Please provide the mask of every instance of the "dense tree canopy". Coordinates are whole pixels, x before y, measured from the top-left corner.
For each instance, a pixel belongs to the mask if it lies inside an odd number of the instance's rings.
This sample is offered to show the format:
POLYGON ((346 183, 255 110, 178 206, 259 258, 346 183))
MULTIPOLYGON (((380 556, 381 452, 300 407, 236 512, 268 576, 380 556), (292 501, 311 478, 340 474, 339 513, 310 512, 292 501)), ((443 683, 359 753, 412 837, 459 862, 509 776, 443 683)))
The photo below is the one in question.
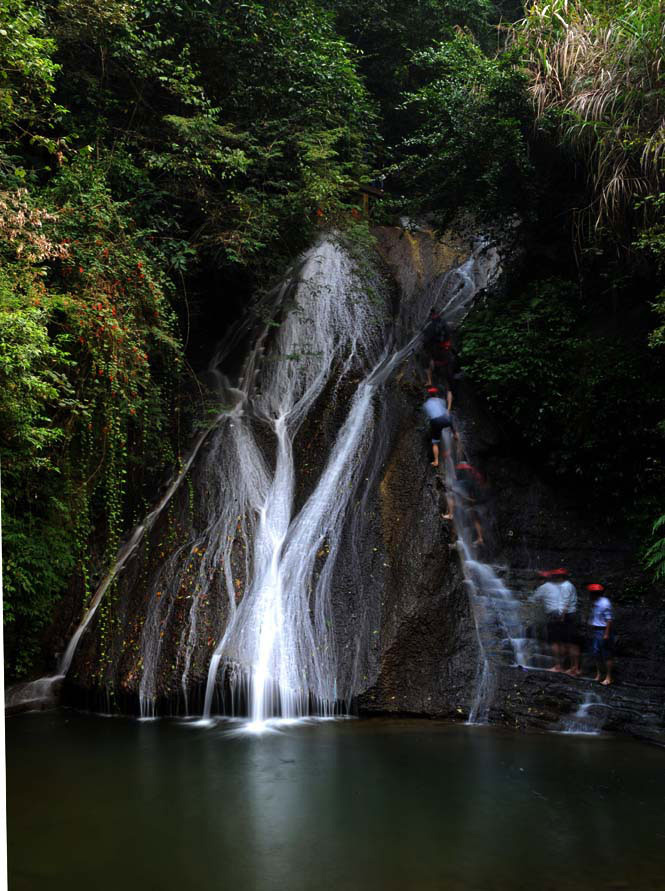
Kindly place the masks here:
POLYGON ((382 213, 406 212, 443 228, 459 213, 494 231, 519 219, 526 257, 500 307, 480 307, 462 333, 467 374, 506 421, 507 436, 562 479, 583 480, 609 503, 624 504, 631 485, 633 527, 643 533, 649 563, 662 574, 665 566, 662 384, 662 353, 665 343, 663 144, 663 13, 657 0, 531 3, 478 0, 280 0, 102 0, 5 0, 0 6, 0 426, 5 554, 5 615, 11 675, 28 672, 39 651, 39 638, 65 588, 86 597, 165 472, 177 462, 206 400, 189 367, 206 317, 223 327, 247 308, 250 292, 275 280, 322 226, 357 225, 357 184, 377 173, 386 174, 389 193, 382 213), (656 538, 649 543, 647 531, 656 520, 656 538), (606 429, 620 430, 607 447, 606 429))
POLYGON ((190 283, 215 275, 266 283, 311 239, 322 218, 332 222, 346 214, 353 187, 364 172, 373 120, 367 95, 354 67, 354 52, 334 30, 330 15, 311 0, 175 4, 152 0, 137 3, 70 0, 36 6, 13 0, 0 9, 0 345, 0 403, 5 555, 5 611, 12 673, 27 669, 38 644, 34 634, 51 618, 53 603, 72 578, 78 578, 84 599, 162 472, 176 461, 188 436, 182 396, 189 392, 185 353, 190 283))

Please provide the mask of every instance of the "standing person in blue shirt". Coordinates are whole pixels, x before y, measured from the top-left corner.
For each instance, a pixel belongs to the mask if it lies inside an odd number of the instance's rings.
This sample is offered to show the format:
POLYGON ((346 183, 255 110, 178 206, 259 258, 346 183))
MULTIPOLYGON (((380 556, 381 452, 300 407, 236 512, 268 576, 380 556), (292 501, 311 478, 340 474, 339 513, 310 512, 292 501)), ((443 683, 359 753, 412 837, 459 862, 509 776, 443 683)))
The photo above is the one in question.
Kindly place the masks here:
POLYGON ((592 651, 596 665, 596 673, 595 680, 600 682, 604 685, 612 685, 612 628, 613 618, 611 602, 604 594, 605 590, 604 585, 597 583, 593 583, 586 586, 594 599, 589 620, 592 640, 592 651), (605 678, 601 682, 602 668, 605 668, 605 678))
POLYGON ((454 432, 452 417, 450 411, 450 404, 452 396, 449 391, 447 402, 441 397, 439 389, 433 385, 426 388, 428 396, 422 407, 428 420, 434 461, 430 462, 433 467, 439 467, 440 446, 443 430, 449 428, 454 432))

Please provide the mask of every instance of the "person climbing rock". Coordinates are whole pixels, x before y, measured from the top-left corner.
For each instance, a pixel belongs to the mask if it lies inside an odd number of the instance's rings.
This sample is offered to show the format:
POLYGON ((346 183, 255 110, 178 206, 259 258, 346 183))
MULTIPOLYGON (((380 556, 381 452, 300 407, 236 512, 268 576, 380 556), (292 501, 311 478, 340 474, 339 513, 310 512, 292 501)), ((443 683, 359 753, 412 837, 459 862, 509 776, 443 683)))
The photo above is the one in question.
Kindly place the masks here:
POLYGON ((422 407, 428 420, 433 456, 432 467, 439 467, 440 446, 443 430, 449 428, 454 432, 453 422, 448 405, 441 397, 439 387, 430 386, 425 389, 428 395, 422 407))
POLYGON ((442 316, 436 308, 432 307, 430 311, 430 315, 429 320, 423 331, 423 338, 426 348, 442 340, 450 340, 450 331, 447 324, 442 316))
POLYGON ((452 519, 456 500, 473 524, 476 533, 476 537, 473 542, 474 545, 484 545, 484 539, 481 516, 482 510, 486 502, 487 494, 485 478, 477 469, 467 462, 459 462, 455 467, 455 476, 452 482, 447 496, 448 506, 448 514, 443 516, 444 519, 452 519))
POLYGON ((592 652, 596 667, 596 673, 595 680, 607 686, 613 684, 612 673, 613 660, 612 655, 612 638, 613 616, 611 602, 605 594, 605 587, 599 583, 590 583, 586 587, 593 599, 589 621, 591 637, 592 652), (600 681, 604 668, 605 678, 600 681))
POLYGON ((429 358, 429 362, 426 374, 426 384, 429 386, 433 385, 433 377, 435 370, 442 375, 450 396, 450 401, 452 405, 453 387, 454 357, 450 329, 440 313, 433 307, 430 313, 430 319, 423 332, 424 345, 429 358))

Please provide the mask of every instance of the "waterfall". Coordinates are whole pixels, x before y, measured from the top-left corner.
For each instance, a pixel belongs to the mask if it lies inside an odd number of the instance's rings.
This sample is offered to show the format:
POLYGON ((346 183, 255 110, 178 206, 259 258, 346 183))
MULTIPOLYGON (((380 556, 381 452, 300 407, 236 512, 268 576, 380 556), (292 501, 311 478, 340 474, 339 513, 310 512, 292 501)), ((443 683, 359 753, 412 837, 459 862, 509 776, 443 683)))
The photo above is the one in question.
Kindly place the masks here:
MULTIPOLYGON (((199 591, 191 604, 185 651, 196 645, 198 608, 206 594, 207 563, 224 566, 229 600, 228 619, 210 660, 203 717, 211 715, 215 690, 230 686, 233 700, 239 688, 249 694, 248 712, 255 723, 274 716, 291 717, 332 714, 341 695, 337 688, 336 652, 330 608, 331 581, 349 501, 355 490, 372 441, 381 336, 377 307, 365 298, 348 256, 331 240, 324 240, 306 259, 288 312, 263 363, 258 386, 249 392, 244 413, 218 433, 205 460, 218 480, 218 499, 207 499, 211 522, 194 546, 207 555, 201 563, 199 591), (317 399, 335 400, 340 386, 350 384, 353 375, 359 381, 320 478, 299 512, 294 512, 296 473, 293 443, 304 419, 317 399), (242 532, 247 558, 244 593, 238 604, 233 587, 228 530, 236 516, 248 526, 242 532), (274 438, 274 462, 263 457, 266 431, 274 438)), ((155 690, 160 643, 158 632, 172 598, 157 601, 143 629, 141 698, 147 711, 155 690)), ((182 565, 181 555, 173 554, 173 565, 182 565)), ((187 685, 186 657, 181 684, 187 685)))
MULTIPOLYGON (((113 676, 138 693, 141 717, 157 715, 160 695, 180 690, 185 714, 201 713, 201 705, 189 701, 193 691, 205 691, 202 711, 205 720, 217 713, 248 716, 257 726, 273 717, 329 716, 344 710, 355 693, 356 670, 368 645, 368 604, 360 600, 353 640, 336 641, 331 595, 345 527, 351 532, 350 564, 358 565, 359 514, 349 506, 366 503, 368 474, 376 481, 383 434, 382 386, 417 346, 426 315, 425 294, 400 348, 386 334, 383 304, 370 296, 348 253, 330 236, 306 254, 295 276, 268 296, 257 314, 261 321, 238 379, 231 386, 219 369, 249 327, 246 323, 231 334, 211 363, 208 373, 220 400, 218 410, 148 516, 132 532, 93 597, 62 658, 57 676, 36 683, 60 681, 69 669, 78 646, 106 592, 126 566, 140 561, 137 550, 151 532, 155 560, 146 576, 131 576, 145 607, 132 615, 136 651, 113 676), (305 421, 327 417, 326 454, 315 455, 306 484, 299 462, 312 431, 305 421), (157 522, 175 494, 186 503, 184 480, 190 488, 191 518, 182 520, 183 504, 175 509, 177 535, 160 551, 164 525, 157 522), (343 650, 345 665, 337 664, 343 650)), ((519 619, 508 593, 491 568, 476 561, 468 527, 458 514, 459 551, 475 617, 482 654, 482 691, 491 690, 490 646, 481 615, 490 603, 503 639, 513 647, 518 664, 519 619)), ((436 282, 436 301, 458 320, 497 271, 498 255, 485 241, 477 240, 471 258, 436 282)))

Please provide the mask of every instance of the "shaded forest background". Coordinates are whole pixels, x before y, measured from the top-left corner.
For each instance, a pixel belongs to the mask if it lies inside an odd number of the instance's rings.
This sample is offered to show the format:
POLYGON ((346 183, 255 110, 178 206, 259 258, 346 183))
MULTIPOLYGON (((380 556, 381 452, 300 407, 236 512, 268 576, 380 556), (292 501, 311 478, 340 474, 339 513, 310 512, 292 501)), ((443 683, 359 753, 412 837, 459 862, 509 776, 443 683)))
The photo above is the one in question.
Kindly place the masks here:
POLYGON ((375 221, 390 223, 400 216, 427 220, 441 232, 459 215, 515 243, 507 292, 475 308, 462 333, 462 365, 505 429, 505 446, 576 493, 589 515, 634 539, 637 557, 658 576, 665 574, 665 290, 665 192, 663 181, 665 134, 665 15, 658 0, 634 3, 555 0, 551 3, 417 0, 221 0, 45 0, 0 2, 0 439, 7 674, 14 679, 39 668, 41 639, 64 592, 73 590, 84 605, 128 529, 139 519, 212 407, 198 374, 229 324, 253 308, 255 296, 275 283, 322 226, 339 228, 366 245, 372 239, 358 207, 358 184, 385 175, 387 196, 375 211, 375 221))

